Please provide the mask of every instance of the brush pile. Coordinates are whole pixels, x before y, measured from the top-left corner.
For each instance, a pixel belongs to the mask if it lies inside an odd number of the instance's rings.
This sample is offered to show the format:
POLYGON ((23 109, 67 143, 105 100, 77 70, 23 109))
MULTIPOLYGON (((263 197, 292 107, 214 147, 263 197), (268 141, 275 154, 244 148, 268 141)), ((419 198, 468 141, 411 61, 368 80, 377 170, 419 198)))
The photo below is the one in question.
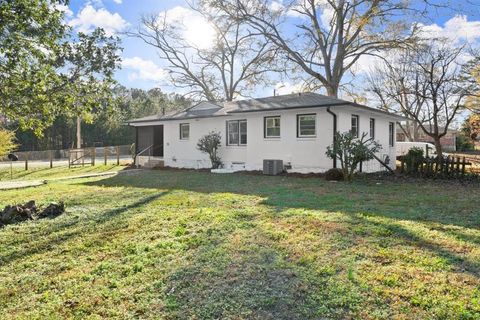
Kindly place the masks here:
POLYGON ((22 204, 10 206, 12 205, 7 205, 4 210, 0 212, 0 227, 4 225, 10 224, 17 223, 28 220, 35 220, 45 218, 51 218, 56 217, 65 212, 65 207, 63 202, 58 203, 52 202, 42 209, 41 206, 37 206, 34 200, 32 200, 22 205, 22 204))

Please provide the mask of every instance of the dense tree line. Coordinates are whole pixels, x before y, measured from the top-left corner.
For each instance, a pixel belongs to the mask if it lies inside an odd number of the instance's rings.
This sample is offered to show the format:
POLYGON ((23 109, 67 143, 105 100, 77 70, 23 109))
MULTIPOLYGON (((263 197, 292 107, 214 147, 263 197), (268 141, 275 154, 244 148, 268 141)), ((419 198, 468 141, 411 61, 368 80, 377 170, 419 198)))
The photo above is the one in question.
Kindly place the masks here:
MULTIPOLYGON (((165 93, 158 89, 145 90, 139 89, 128 89, 122 86, 117 86, 113 91, 112 105, 91 115, 82 122, 82 137, 84 146, 103 146, 129 144, 135 142, 135 134, 134 129, 125 125, 126 120, 157 114, 165 114, 188 106, 191 102, 179 95, 165 93)), ((38 137, 32 129, 23 130, 18 127, 18 122, 9 123, 8 128, 16 131, 16 138, 20 150, 40 150, 73 148, 75 144, 76 134, 76 123, 75 119, 61 114, 52 124, 43 131, 43 136, 38 137)))

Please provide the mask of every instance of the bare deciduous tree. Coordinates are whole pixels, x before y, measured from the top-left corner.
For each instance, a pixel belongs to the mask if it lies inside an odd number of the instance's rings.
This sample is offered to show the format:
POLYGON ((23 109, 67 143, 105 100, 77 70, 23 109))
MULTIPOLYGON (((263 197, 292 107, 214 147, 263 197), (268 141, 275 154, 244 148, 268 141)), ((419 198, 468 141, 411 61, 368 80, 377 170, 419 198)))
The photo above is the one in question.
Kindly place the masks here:
POLYGON ((158 15, 143 16, 142 25, 136 32, 129 33, 158 49, 158 56, 167 63, 167 68, 174 86, 188 89, 187 95, 191 98, 206 99, 210 101, 221 100, 231 101, 238 96, 247 96, 250 89, 267 81, 265 75, 272 70, 271 63, 275 55, 275 51, 269 42, 264 40, 259 33, 243 24, 239 23, 239 19, 232 19, 227 15, 202 2, 191 3, 191 9, 209 23, 215 31, 214 43, 207 48, 196 45, 186 40, 177 21, 172 21, 168 16, 168 12, 158 15))
POLYGON ((421 79, 413 71, 411 63, 410 65, 412 51, 408 50, 401 50, 390 59, 385 60, 384 63, 376 67, 367 78, 367 91, 371 92, 379 102, 379 108, 386 111, 402 115, 408 119, 405 124, 399 123, 399 126, 408 141, 417 141, 420 127, 414 119, 420 115, 425 99, 413 93, 422 91, 425 84, 420 82, 421 79), (412 118, 411 114, 415 115, 412 118))
POLYGON ((383 71, 384 86, 378 83, 372 85, 373 90, 384 104, 391 110, 399 112, 412 119, 425 134, 431 137, 434 142, 438 157, 442 156, 441 138, 445 136, 452 123, 465 105, 466 99, 473 94, 473 87, 465 83, 462 70, 463 66, 460 61, 465 51, 464 47, 453 48, 447 41, 438 39, 434 41, 425 41, 420 44, 415 51, 405 55, 393 64, 388 64, 383 71))
POLYGON ((280 49, 293 64, 326 89, 328 96, 337 96, 343 77, 358 61, 361 57, 367 55, 376 56, 384 50, 408 45, 418 29, 402 21, 396 16, 409 9, 408 1, 398 0, 293 0, 283 4, 266 0, 210 0, 220 9, 230 13, 233 18, 239 17, 263 35, 280 49), (288 23, 293 23, 294 30, 288 23))

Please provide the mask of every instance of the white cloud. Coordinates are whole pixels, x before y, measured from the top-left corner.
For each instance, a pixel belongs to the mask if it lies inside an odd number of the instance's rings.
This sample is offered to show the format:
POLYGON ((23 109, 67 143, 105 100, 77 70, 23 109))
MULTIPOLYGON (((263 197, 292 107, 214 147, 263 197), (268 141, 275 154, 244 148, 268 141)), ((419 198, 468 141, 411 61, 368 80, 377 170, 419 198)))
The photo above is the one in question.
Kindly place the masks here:
POLYGON ((122 4, 122 0, 112 0, 117 4, 122 4))
POLYGON ((129 79, 131 81, 138 80, 136 79, 151 81, 159 82, 167 79, 168 75, 168 72, 161 68, 152 61, 143 59, 139 57, 135 57, 131 58, 124 58, 122 61, 122 68, 136 70, 130 74, 129 79))
POLYGON ((293 84, 288 82, 280 82, 275 85, 275 91, 277 95, 281 95, 295 93, 303 92, 304 90, 304 85, 301 83, 297 83, 293 84))
POLYGON ((280 2, 276 1, 272 1, 269 6, 269 9, 273 12, 278 13, 276 12, 281 13, 284 9, 285 11, 285 6, 280 2))
POLYGON ((160 14, 163 18, 165 15, 167 24, 173 25, 180 30, 183 37, 187 42, 201 49, 206 49, 212 46, 214 43, 216 35, 216 31, 210 23, 198 13, 190 9, 181 6, 177 6, 160 14))
MULTIPOLYGON (((325 0, 316 0, 315 3, 316 9, 321 12, 320 19, 322 26, 329 27, 331 21, 334 15, 334 11, 331 5, 325 0)), ((309 11, 311 4, 305 0, 297 0, 289 9, 286 13, 289 16, 295 18, 302 18, 307 19, 307 17, 304 13, 306 7, 309 11)), ((284 11, 285 8, 281 0, 278 4, 273 6, 273 8, 281 6, 284 11)), ((271 6, 272 9, 273 2, 271 6)))
POLYGON ((103 8, 97 10, 93 6, 89 4, 82 9, 79 13, 77 13, 76 17, 69 22, 69 24, 77 29, 78 31, 87 33, 92 31, 98 27, 103 28, 108 35, 112 35, 125 29, 129 24, 117 13, 111 13, 107 10, 103 8))
POLYGON ((65 17, 69 18, 74 15, 73 14, 73 13, 67 5, 57 4, 56 5, 55 3, 54 8, 64 13, 65 15, 65 17))
POLYGON ((450 40, 455 43, 464 41, 468 43, 474 43, 480 39, 480 21, 468 21, 467 16, 463 15, 456 15, 445 23, 443 27, 436 24, 426 25, 419 25, 423 33, 424 37, 429 38, 446 38, 450 40))
MULTIPOLYGON (((357 73, 359 74, 373 72, 376 68, 384 63, 384 61, 380 58, 376 56, 368 55, 364 54, 366 55, 362 55, 352 67, 351 70, 353 73, 357 73)), ((350 61, 346 61, 347 64, 350 61)), ((351 59, 348 60, 352 61, 351 59)))

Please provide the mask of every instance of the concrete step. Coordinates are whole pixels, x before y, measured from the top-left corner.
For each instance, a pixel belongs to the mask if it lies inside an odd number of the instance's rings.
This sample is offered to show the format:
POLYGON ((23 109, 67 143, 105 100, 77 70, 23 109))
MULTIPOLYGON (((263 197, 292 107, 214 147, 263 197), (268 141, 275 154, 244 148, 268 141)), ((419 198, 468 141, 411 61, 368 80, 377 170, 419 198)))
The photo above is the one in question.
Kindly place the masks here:
POLYGON ((144 164, 144 168, 148 168, 151 169, 155 168, 164 167, 164 160, 150 159, 144 164))

